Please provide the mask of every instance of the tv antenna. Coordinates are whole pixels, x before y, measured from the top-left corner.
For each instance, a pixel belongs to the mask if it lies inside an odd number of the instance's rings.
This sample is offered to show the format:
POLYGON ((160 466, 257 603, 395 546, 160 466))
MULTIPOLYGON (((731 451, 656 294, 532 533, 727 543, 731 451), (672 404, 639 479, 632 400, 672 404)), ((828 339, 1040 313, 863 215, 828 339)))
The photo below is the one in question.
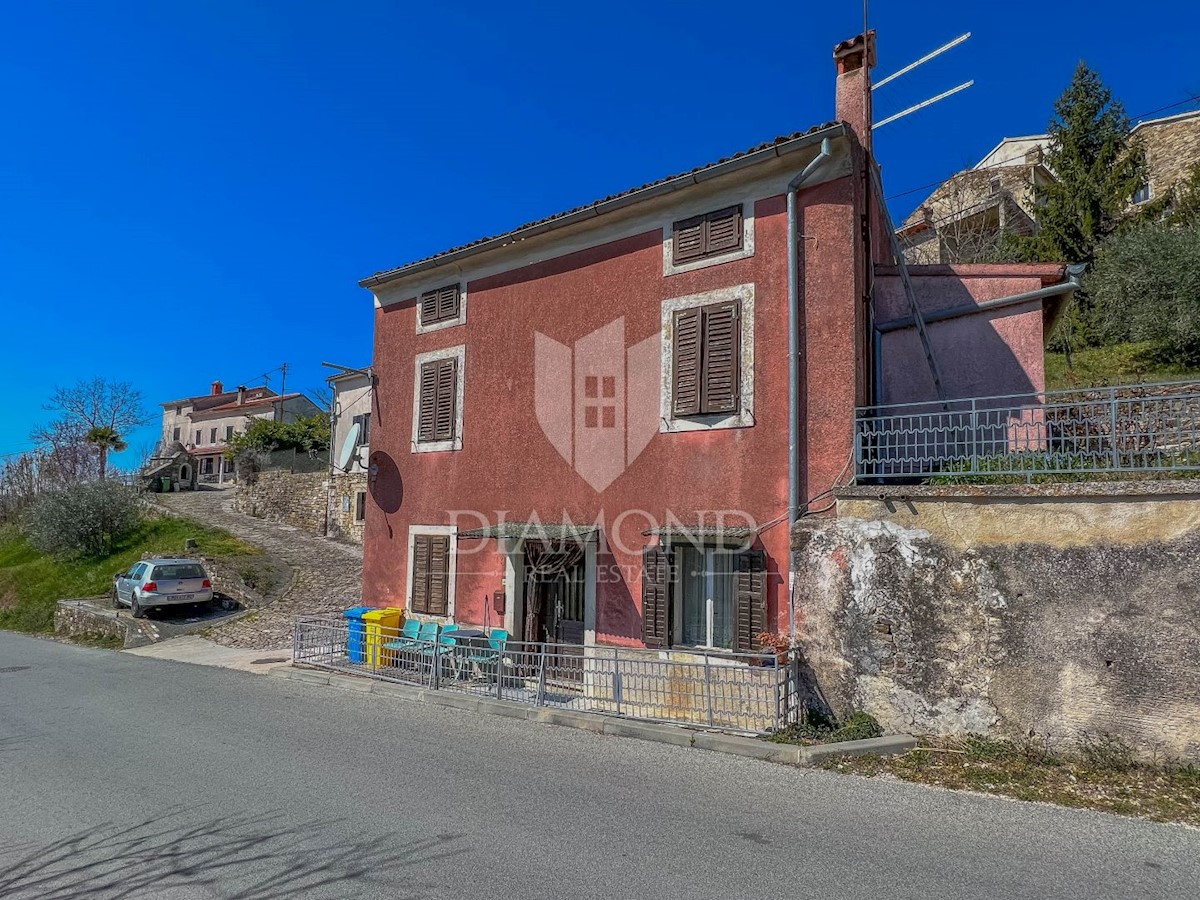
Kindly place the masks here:
MULTIPOLYGON (((872 85, 872 92, 910 72, 927 62, 964 43, 972 36, 970 31, 955 38, 877 82, 872 85)), ((912 113, 929 106, 973 86, 975 79, 971 79, 901 111, 874 123, 872 129, 877 129, 912 113)))

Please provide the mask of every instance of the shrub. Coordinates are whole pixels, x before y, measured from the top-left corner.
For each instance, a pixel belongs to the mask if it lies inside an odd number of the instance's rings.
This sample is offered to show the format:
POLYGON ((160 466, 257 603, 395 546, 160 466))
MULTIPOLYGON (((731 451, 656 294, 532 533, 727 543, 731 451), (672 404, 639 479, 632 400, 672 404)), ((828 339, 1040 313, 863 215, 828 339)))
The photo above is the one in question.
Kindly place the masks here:
POLYGON ((873 716, 863 711, 855 711, 839 722, 828 712, 816 706, 809 706, 806 711, 804 721, 771 735, 770 740, 779 743, 811 744, 816 743, 834 743, 861 740, 882 736, 885 731, 873 716))
POLYGON ((1086 283, 1095 301, 1098 322, 1110 342, 1134 340, 1150 342, 1164 361, 1194 365, 1200 363, 1200 222, 1181 227, 1171 227, 1157 223, 1143 224, 1115 236, 1104 246, 1086 283))
POLYGON ((137 497, 133 490, 115 481, 98 481, 74 484, 39 496, 28 513, 25 528, 30 543, 41 552, 58 556, 102 556, 107 554, 115 541, 131 532, 141 520, 137 497))

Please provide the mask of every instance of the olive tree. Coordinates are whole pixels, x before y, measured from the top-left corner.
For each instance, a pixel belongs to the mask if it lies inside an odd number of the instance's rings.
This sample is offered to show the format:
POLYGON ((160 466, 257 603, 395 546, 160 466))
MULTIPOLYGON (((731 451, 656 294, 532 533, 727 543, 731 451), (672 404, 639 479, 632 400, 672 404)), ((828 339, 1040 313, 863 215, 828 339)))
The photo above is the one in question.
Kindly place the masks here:
POLYGON ((76 483, 39 495, 26 515, 25 532, 31 544, 42 552, 59 556, 99 557, 110 552, 115 542, 136 528, 141 519, 137 495, 132 489, 112 480, 76 483))

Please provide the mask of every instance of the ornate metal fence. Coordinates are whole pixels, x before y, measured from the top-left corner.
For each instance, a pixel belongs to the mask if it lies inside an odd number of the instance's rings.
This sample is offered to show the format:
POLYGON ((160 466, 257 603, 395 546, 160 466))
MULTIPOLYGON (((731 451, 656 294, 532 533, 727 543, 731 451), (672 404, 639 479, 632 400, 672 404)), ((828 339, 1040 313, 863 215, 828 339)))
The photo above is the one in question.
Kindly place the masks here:
POLYGON ((1019 476, 1011 481, 1058 475, 1200 471, 1200 384, 1189 382, 1139 385, 867 407, 856 410, 855 458, 858 483, 894 480, 911 481, 941 476, 970 481, 1019 476))
POLYGON ((485 637, 455 638, 454 643, 406 640, 394 629, 382 629, 354 638, 344 618, 312 617, 296 621, 293 656, 294 663, 431 689, 462 692, 506 701, 747 733, 767 733, 799 721, 805 706, 797 661, 778 661, 772 653, 758 655, 672 651, 514 641, 494 642, 485 637))

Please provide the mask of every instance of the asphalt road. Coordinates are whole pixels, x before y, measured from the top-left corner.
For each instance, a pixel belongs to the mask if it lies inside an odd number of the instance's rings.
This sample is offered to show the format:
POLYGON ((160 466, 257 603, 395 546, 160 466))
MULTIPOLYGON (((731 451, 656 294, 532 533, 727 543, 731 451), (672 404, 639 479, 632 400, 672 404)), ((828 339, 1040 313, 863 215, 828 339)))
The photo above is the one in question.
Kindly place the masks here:
POLYGON ((142 898, 406 897, 445 898, 944 898, 1191 898, 1200 894, 1200 831, 784 766, 367 696, 278 679, 69 646, 0 633, 0 898, 142 898))

